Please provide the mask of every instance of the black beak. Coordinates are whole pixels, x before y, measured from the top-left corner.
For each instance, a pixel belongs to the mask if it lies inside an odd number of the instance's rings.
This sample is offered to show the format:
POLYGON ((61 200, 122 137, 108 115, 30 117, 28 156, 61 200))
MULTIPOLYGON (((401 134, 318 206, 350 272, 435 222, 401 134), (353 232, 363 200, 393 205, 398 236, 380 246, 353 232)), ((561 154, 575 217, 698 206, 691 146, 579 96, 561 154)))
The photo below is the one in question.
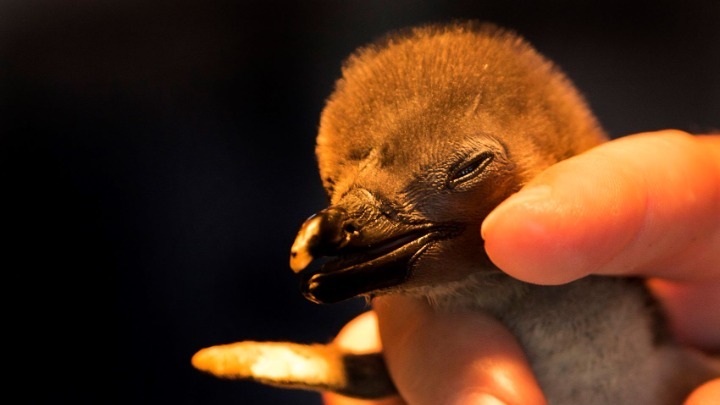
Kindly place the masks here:
MULTIPOLYGON (((291 249, 290 266, 301 278, 301 290, 306 298, 317 303, 332 303, 396 286, 404 282, 410 274, 415 260, 423 253, 430 243, 448 234, 430 225, 385 224, 385 226, 362 226, 351 218, 344 209, 336 207, 330 207, 310 217, 302 226, 291 249), (307 268, 313 260, 322 257, 329 257, 333 258, 318 269, 312 270, 307 268)), ((375 222, 390 221, 386 219, 378 219, 375 222)))

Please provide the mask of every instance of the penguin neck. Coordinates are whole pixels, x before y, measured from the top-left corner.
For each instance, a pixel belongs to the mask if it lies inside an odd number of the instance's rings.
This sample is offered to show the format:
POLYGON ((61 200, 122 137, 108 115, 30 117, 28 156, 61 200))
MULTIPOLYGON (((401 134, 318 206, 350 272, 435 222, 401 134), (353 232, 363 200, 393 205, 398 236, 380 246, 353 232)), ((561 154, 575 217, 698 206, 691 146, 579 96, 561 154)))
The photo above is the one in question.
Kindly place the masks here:
POLYGON ((622 294, 628 294, 638 300, 648 300, 649 293, 643 283, 633 278, 626 279, 595 276, 589 276, 563 285, 540 285, 524 282, 514 278, 499 270, 488 270, 474 273, 460 280, 438 285, 416 288, 409 294, 424 298, 436 310, 442 312, 449 311, 474 310, 483 311, 503 320, 509 317, 517 317, 519 312, 534 312, 533 307, 551 307, 558 304, 558 300, 564 300, 573 296, 564 305, 585 307, 585 301, 577 298, 591 293, 594 303, 602 306, 604 302, 615 300, 622 294))
POLYGON ((435 309, 440 312, 464 310, 468 309, 486 311, 494 316, 499 317, 532 290, 534 286, 511 277, 499 270, 484 270, 472 274, 460 280, 432 286, 420 287, 410 292, 411 294, 425 299, 435 309))

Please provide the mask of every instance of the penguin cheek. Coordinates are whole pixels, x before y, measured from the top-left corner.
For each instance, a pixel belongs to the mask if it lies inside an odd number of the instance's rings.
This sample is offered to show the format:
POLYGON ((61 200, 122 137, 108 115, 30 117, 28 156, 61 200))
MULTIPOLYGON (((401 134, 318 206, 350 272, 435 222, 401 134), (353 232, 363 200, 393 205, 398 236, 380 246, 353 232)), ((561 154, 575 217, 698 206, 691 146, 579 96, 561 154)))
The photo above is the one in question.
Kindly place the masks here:
POLYGON ((413 289, 419 286, 426 286, 433 282, 442 263, 442 246, 445 241, 437 241, 427 245, 420 251, 416 253, 408 267, 407 278, 402 289, 413 289))
POLYGON ((426 247, 413 261, 408 273, 408 279, 403 287, 409 289, 413 289, 417 287, 431 287, 443 283, 459 281, 463 279, 473 272, 478 270, 480 261, 476 262, 469 260, 466 255, 460 254, 464 249, 461 242, 456 238, 433 242, 426 247))

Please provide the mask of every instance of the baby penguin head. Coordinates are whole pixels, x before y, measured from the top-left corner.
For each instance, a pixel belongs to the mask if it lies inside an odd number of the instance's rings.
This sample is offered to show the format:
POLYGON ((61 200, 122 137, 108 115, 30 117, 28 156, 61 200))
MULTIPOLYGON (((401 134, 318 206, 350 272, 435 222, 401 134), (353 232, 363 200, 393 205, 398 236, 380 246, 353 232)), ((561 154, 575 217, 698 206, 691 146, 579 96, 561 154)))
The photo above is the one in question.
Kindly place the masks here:
POLYGON ((339 80, 322 113, 316 149, 321 177, 331 205, 308 219, 301 228, 291 250, 291 268, 301 274, 305 297, 316 302, 334 302, 360 295, 415 290, 461 279, 471 274, 495 270, 484 251, 479 224, 492 209, 546 167, 605 141, 605 135, 582 98, 564 74, 515 34, 487 24, 459 23, 448 25, 429 25, 392 34, 376 43, 358 50, 347 60, 339 80), (330 259, 317 269, 307 268, 312 260, 322 257, 330 259))

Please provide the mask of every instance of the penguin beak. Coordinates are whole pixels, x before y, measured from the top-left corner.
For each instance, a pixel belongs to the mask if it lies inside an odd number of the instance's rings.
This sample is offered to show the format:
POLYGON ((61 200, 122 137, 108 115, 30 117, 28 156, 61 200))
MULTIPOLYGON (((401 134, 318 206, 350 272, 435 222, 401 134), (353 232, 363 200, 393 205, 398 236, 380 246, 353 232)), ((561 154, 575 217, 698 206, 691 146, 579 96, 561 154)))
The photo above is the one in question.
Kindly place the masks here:
POLYGON ((447 236, 447 231, 430 225, 385 224, 385 226, 358 226, 342 208, 330 207, 308 218, 302 226, 291 248, 290 267, 300 276, 302 293, 308 300, 318 303, 333 303, 393 287, 402 283, 410 276, 414 264, 432 242, 447 236), (319 269, 312 270, 308 268, 311 262, 322 257, 329 258, 319 269))

